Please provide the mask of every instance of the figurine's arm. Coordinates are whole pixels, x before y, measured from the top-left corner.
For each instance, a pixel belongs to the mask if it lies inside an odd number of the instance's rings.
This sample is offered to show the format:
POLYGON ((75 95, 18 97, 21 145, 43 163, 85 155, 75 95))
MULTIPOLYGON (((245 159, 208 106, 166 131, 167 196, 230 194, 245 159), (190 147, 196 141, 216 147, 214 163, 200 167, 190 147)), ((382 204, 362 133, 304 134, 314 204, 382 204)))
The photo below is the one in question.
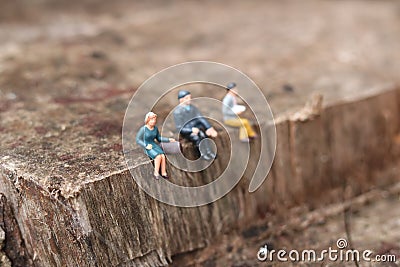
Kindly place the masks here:
POLYGON ((158 142, 170 142, 170 139, 166 137, 162 137, 159 132, 158 128, 156 126, 156 130, 157 134, 156 138, 158 142))
POLYGON ((174 115, 174 119, 176 128, 181 134, 188 135, 192 133, 192 128, 187 125, 182 113, 178 110, 175 110, 174 115))
POLYGON ((204 119, 204 117, 196 107, 192 106, 194 108, 195 114, 196 119, 206 128, 204 129, 208 129, 212 127, 211 125, 205 117, 204 119))
POLYGON ((143 148, 147 147, 146 146, 144 139, 144 134, 145 130, 144 127, 141 127, 136 136, 136 143, 143 148))
POLYGON ((196 115, 196 119, 205 127, 206 131, 206 135, 209 136, 213 137, 217 137, 218 133, 217 132, 208 121, 200 112, 195 106, 194 109, 196 115))

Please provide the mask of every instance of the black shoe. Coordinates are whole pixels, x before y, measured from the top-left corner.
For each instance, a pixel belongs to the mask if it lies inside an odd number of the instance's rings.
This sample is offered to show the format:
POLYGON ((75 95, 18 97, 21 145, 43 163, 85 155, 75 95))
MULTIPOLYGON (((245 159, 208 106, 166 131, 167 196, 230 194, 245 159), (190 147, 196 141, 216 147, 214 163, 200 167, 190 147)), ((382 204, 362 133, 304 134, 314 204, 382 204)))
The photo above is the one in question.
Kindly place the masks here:
POLYGON ((210 152, 206 154, 213 159, 216 159, 217 157, 217 156, 214 152, 210 152))
POLYGON ((200 157, 203 159, 207 161, 211 161, 214 159, 212 157, 207 154, 204 154, 200 157))
POLYGON ((167 175, 161 175, 161 177, 165 179, 169 179, 169 176, 167 175))

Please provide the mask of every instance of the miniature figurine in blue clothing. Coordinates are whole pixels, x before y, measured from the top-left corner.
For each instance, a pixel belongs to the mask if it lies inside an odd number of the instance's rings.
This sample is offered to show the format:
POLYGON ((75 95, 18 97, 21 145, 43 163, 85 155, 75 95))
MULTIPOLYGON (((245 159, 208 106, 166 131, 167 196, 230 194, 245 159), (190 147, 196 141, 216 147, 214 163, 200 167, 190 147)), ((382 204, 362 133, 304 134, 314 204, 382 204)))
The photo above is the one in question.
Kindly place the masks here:
POLYGON ((177 130, 182 136, 184 138, 192 142, 199 150, 202 159, 210 161, 216 158, 216 154, 214 153, 210 144, 206 141, 200 148, 200 142, 209 136, 213 137, 217 137, 218 133, 211 125, 201 114, 199 110, 195 106, 191 105, 191 96, 190 92, 185 90, 178 91, 178 99, 180 103, 173 112, 175 124, 177 130))
POLYGON ((136 136, 136 143, 141 146, 144 150, 147 156, 154 160, 154 177, 159 180, 160 176, 159 171, 161 165, 161 177, 168 179, 168 176, 166 170, 166 159, 163 149, 154 141, 156 140, 159 142, 175 142, 175 138, 167 138, 161 136, 156 125, 157 114, 150 112, 145 115, 145 126, 141 127, 136 136))

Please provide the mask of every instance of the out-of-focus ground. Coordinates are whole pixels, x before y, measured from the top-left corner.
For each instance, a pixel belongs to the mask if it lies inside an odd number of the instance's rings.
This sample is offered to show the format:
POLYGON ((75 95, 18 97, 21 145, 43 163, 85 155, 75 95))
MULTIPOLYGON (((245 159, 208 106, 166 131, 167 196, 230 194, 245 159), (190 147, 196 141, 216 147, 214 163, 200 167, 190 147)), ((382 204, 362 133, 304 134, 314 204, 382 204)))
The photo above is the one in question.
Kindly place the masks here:
POLYGON ((39 101, 59 100, 63 97, 104 96, 98 89, 106 87, 135 88, 153 74, 165 68, 178 63, 195 60, 207 60, 219 62, 235 67, 244 72, 260 86, 272 104, 275 113, 286 111, 292 104, 299 105, 306 99, 311 91, 321 91, 327 96, 343 97, 360 90, 368 90, 398 81, 399 62, 400 4, 396 1, 220 1, 151 1, 143 2, 121 1, 25 1, 2 3, 0 14, 0 39, 1 93, 6 100, 23 101, 25 105, 33 105, 39 101), (286 96, 283 87, 288 83, 295 90, 290 96, 286 96))
MULTIPOLYGON (((240 232, 234 231, 225 235, 219 240, 205 249, 175 257, 172 266, 234 266, 238 267, 267 266, 303 266, 357 266, 351 258, 340 261, 340 253, 332 254, 331 259, 326 253, 323 260, 310 260, 303 262, 292 260, 296 255, 289 256, 290 250, 297 250, 301 254, 303 250, 316 250, 317 259, 321 257, 321 251, 330 249, 340 251, 337 246, 337 241, 344 238, 348 244, 342 251, 356 250, 360 252, 360 259, 358 266, 399 266, 400 260, 400 234, 398 230, 400 225, 400 196, 398 192, 392 195, 383 192, 364 205, 351 208, 345 212, 341 212, 330 217, 319 216, 313 223, 303 229, 299 226, 303 224, 309 212, 304 207, 296 210, 287 210, 288 214, 296 215, 300 223, 296 226, 289 227, 290 216, 284 220, 267 219, 262 223, 240 232), (271 257, 262 262, 257 259, 257 254, 260 248, 266 245, 270 251, 276 251, 271 262, 271 257), (370 262, 361 259, 364 250, 371 250, 370 262), (279 261, 276 254, 280 250, 285 250, 287 254, 283 256, 287 261, 279 261), (281 228, 269 229, 273 226, 281 225, 281 228), (278 229, 283 230, 278 233, 278 229)), ((337 208, 336 204, 326 208, 337 208)))
MULTIPOLYGON (((120 138, 122 121, 126 107, 136 88, 153 74, 174 64, 195 60, 209 60, 223 63, 241 70, 257 83, 266 96, 275 115, 302 106, 312 92, 320 92, 327 101, 350 98, 359 93, 400 83, 400 2, 395 0, 369 1, 167 1, 37 1, 21 0, 1 2, 0 12, 0 156, 3 161, 18 164, 46 187, 68 187, 69 183, 80 181, 125 167, 120 138)), ((399 196, 380 200, 362 208, 353 217, 353 239, 359 246, 379 250, 387 245, 398 254, 400 234, 390 231, 399 227, 399 196)), ((210 256, 188 255, 194 263, 209 266, 235 265, 244 266, 258 264, 255 257, 260 243, 258 239, 247 246, 238 233, 212 247, 213 252, 204 254, 210 256), (226 245, 227 254, 220 251, 226 245)), ((325 248, 345 233, 340 216, 303 232, 281 237, 273 243, 296 247, 317 244, 318 248, 325 248)))

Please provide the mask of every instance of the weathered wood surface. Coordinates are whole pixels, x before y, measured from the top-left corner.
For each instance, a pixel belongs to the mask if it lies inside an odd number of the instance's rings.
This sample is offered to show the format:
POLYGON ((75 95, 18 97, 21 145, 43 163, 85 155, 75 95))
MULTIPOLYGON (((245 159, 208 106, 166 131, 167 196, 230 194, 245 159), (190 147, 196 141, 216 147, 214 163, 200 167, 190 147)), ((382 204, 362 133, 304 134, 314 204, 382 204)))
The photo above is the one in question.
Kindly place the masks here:
MULTIPOLYGON (((196 208, 176 208, 158 202, 139 189, 128 170, 122 170, 81 185, 78 192, 66 198, 43 187, 28 175, 2 161, 0 180, 1 192, 10 202, 28 252, 36 266, 137 266, 161 266, 167 264, 173 255, 206 246, 220 233, 236 227, 241 228, 271 208, 283 213, 286 208, 306 203, 316 207, 337 201, 333 192, 347 183, 355 195, 365 192, 378 185, 392 184, 398 177, 377 180, 373 173, 383 168, 399 156, 399 144, 397 140, 400 128, 400 90, 386 90, 378 95, 327 107, 311 120, 297 121, 283 118, 277 122, 278 142, 276 158, 269 178, 253 195, 247 192, 247 182, 243 181, 226 197, 209 205, 196 208)), ((170 167, 171 177, 176 180, 209 182, 210 176, 203 173, 186 174, 170 167)), ((152 165, 143 163, 134 170, 134 175, 151 177, 152 165)), ((211 170, 224 161, 223 155, 211 166, 211 170)))

